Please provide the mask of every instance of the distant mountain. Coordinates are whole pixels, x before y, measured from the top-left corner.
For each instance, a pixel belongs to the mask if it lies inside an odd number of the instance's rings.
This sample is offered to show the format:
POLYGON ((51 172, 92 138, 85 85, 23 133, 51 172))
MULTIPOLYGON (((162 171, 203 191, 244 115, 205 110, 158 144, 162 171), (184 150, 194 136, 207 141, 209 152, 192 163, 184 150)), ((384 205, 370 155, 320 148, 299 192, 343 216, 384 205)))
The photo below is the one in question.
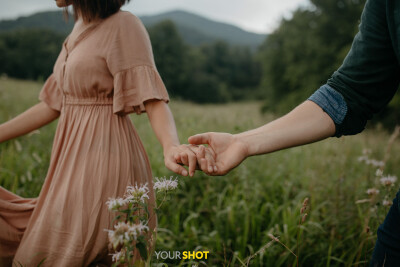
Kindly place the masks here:
MULTIPOLYGON (((178 10, 151 16, 141 16, 140 18, 146 27, 150 27, 153 25, 165 20, 170 20, 174 22, 183 38, 188 44, 197 45, 214 42, 217 40, 222 40, 234 45, 247 46, 254 49, 260 45, 265 39, 267 35, 253 33, 243 30, 238 27, 225 23, 218 22, 184 11, 178 10)), ((29 16, 18 18, 14 20, 4 20, 0 21, 0 31, 9 31, 18 29, 37 28, 53 30, 66 35, 70 32, 73 26, 73 20, 72 16, 66 24, 61 11, 49 11, 37 13, 29 16)))
POLYGON ((180 11, 178 10, 151 16, 144 16, 140 17, 146 26, 150 26, 167 19, 172 20, 177 25, 178 29, 184 38, 186 42, 195 45, 212 41, 218 40, 218 39, 226 41, 231 44, 255 47, 259 46, 265 39, 267 35, 253 33, 243 30, 238 27, 225 23, 217 22, 186 11, 180 11))
POLYGON ((14 20, 0 20, 0 31, 8 31, 20 29, 49 29, 64 34, 68 34, 72 30, 73 26, 73 17, 70 17, 67 23, 65 21, 63 17, 63 13, 59 11, 44 11, 46 12, 41 12, 28 16, 20 17, 14 20))

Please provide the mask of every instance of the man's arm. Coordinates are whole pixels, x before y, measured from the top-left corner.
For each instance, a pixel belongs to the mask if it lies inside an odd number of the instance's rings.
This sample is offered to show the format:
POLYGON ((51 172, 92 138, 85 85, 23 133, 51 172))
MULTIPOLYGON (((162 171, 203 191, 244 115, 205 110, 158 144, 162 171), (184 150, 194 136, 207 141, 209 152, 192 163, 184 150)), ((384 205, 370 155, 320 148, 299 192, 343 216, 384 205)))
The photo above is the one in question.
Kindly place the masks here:
POLYGON ((202 144, 208 144, 215 156, 215 163, 217 170, 210 173, 207 166, 202 165, 202 170, 211 175, 224 175, 241 163, 245 159, 250 156, 269 153, 275 151, 318 141, 334 135, 335 131, 335 125, 330 116, 326 113, 317 105, 310 101, 305 101, 288 114, 259 128, 238 134, 234 135, 226 133, 205 133, 196 135, 189 138, 189 143, 197 145, 202 144))
MULTIPOLYGON (((393 37, 394 33, 389 26, 391 14, 386 13, 395 11, 387 8, 387 1, 373 0, 368 0, 363 11, 359 32, 354 39, 351 49, 341 67, 333 75, 331 79, 311 96, 309 100, 300 105, 287 115, 257 129, 236 135, 216 133, 208 133, 194 136, 188 139, 191 144, 207 143, 214 150, 218 171, 209 174, 224 174, 239 164, 248 156, 266 153, 286 148, 318 141, 333 135, 338 136, 355 134, 361 132, 365 127, 367 120, 371 119, 373 114, 379 112, 391 99, 399 86, 400 80, 400 66, 399 61, 400 55, 396 54, 393 37)), ((201 167, 204 172, 209 169, 201 167)))

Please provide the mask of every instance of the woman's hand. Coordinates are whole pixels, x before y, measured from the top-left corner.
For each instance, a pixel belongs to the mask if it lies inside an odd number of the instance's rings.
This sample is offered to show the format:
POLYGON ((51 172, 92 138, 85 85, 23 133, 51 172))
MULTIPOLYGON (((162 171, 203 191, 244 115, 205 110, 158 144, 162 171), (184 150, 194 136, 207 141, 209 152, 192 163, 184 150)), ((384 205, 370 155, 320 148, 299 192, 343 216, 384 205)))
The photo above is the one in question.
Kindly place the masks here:
POLYGON ((193 177, 196 167, 196 162, 197 162, 195 154, 186 146, 180 144, 172 114, 168 106, 164 101, 157 100, 145 101, 145 107, 152 127, 164 150, 164 162, 166 167, 170 170, 178 174, 185 176, 189 174, 193 177), (183 162, 179 159, 180 157, 187 159, 187 164, 189 167, 189 173, 184 167, 180 165, 183 162))
POLYGON ((164 149, 164 161, 167 168, 176 173, 185 176, 190 175, 191 177, 194 176, 197 164, 197 158, 195 153, 190 149, 188 145, 174 145, 164 149), (183 164, 189 167, 189 172, 182 166, 179 164, 183 164))

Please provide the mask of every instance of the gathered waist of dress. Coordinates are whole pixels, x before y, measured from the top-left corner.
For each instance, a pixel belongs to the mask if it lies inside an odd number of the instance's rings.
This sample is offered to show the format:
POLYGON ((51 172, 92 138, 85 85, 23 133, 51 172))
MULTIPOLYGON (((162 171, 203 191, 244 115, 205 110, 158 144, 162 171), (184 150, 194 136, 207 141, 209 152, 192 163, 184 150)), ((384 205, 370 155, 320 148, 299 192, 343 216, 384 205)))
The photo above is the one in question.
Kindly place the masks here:
POLYGON ((113 98, 102 97, 82 97, 80 98, 67 95, 64 95, 64 99, 63 100, 65 105, 113 105, 113 98))

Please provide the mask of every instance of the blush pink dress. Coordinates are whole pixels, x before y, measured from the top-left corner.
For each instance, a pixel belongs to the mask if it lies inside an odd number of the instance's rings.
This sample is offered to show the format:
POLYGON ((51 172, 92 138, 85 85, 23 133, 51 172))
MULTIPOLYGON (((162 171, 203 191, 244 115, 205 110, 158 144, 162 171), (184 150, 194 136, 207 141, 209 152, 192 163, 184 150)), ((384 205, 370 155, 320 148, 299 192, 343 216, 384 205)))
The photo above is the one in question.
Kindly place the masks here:
MULTIPOLYGON (((107 233, 103 229, 111 229, 115 214, 109 212, 105 203, 111 197, 123 196, 127 185, 148 183, 150 190, 150 204, 154 202, 154 193, 152 189, 152 175, 147 155, 128 114, 134 112, 139 114, 145 111, 144 101, 154 99, 169 102, 168 94, 155 66, 149 37, 141 21, 129 12, 120 11, 105 19, 90 24, 73 40, 66 40, 54 67, 54 72, 47 80, 38 97, 51 108, 60 112, 59 119, 52 150, 50 166, 44 184, 38 197, 29 199, 20 197, 0 187, 0 257, 14 257, 14 264, 19 262, 28 267, 38 265, 41 260, 46 259, 41 266, 73 267, 82 266, 110 265, 107 233)), ((156 217, 149 224, 153 230, 156 225, 156 217)))

